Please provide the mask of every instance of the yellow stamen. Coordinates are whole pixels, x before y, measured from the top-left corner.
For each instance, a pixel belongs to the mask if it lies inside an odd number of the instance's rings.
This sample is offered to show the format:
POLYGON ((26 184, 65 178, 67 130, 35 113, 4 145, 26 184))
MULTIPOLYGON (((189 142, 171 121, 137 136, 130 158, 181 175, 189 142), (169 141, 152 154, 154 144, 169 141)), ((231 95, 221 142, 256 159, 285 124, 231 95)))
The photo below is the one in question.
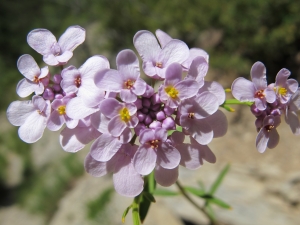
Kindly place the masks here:
POLYGON ((285 96, 287 93, 287 89, 282 87, 281 86, 278 90, 278 92, 281 96, 285 96))
POLYGON ((256 98, 261 98, 261 99, 265 97, 264 91, 262 90, 260 90, 256 92, 255 95, 256 98))
POLYGON ((57 110, 60 115, 65 115, 66 114, 65 110, 66 106, 64 105, 60 106, 59 106, 57 110))
POLYGON ((162 68, 162 63, 160 62, 156 62, 156 67, 161 68, 162 68))
POLYGON ((124 108, 120 110, 119 113, 120 116, 122 121, 127 122, 130 120, 130 116, 129 112, 127 108, 124 108))
POLYGON ((134 81, 128 79, 125 83, 124 81, 125 86, 127 89, 131 89, 133 87, 134 83, 134 81))
POLYGON ((166 93, 172 98, 177 98, 178 97, 178 93, 179 93, 177 89, 176 90, 173 86, 169 86, 165 88, 166 93))

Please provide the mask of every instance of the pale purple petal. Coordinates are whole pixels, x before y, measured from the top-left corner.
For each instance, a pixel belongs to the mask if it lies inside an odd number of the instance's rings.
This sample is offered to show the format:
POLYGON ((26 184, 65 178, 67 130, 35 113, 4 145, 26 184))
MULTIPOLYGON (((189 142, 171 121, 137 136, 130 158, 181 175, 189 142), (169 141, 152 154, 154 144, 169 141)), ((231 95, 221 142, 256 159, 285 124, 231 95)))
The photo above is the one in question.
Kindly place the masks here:
POLYGON ((178 83, 173 87, 178 90, 178 97, 182 100, 189 98, 190 98, 196 95, 198 91, 200 86, 199 85, 195 80, 191 79, 186 79, 178 83))
POLYGON ((116 62, 118 70, 121 75, 123 79, 123 81, 131 80, 134 81, 140 76, 139 63, 138 59, 135 53, 131 50, 129 49, 127 49, 120 52, 119 52, 116 58, 116 62))
POLYGON ((48 30, 44 29, 35 29, 29 33, 27 37, 27 41, 30 47, 31 47, 36 51, 42 55, 45 55, 51 53, 51 47, 55 44, 57 43, 55 36, 48 30))
POLYGON ((27 97, 32 93, 34 92, 35 88, 34 86, 38 86, 39 85, 35 83, 28 80, 29 79, 23 78, 25 79, 20 80, 18 84, 17 83, 16 91, 19 96, 23 98, 27 97))
POLYGON ((157 150, 157 164, 166 169, 172 169, 178 166, 181 158, 179 151, 171 145, 165 142, 161 144, 161 148, 160 145, 157 150))
POLYGON ((204 83, 204 77, 206 76, 208 69, 208 64, 205 58, 201 56, 197 56, 192 62, 189 69, 187 77, 190 77, 197 81, 201 87, 204 83))
POLYGON ((189 69, 191 64, 193 60, 194 59, 198 56, 200 56, 204 57, 207 62, 209 61, 209 55, 203 50, 199 48, 191 48, 189 51, 189 56, 182 64, 182 66, 186 68, 187 69, 189 69))
POLYGON ((174 39, 168 35, 168 34, 163 31, 159 29, 155 31, 155 33, 158 39, 162 49, 166 44, 172 40, 174 39))
POLYGON ((122 104, 117 101, 117 100, 113 98, 110 98, 106 99, 101 102, 100 109, 101 113, 103 113, 106 117, 111 118, 117 115, 119 115, 120 110, 123 108, 122 104))
POLYGON ((47 128, 52 131, 56 131, 60 129, 63 125, 65 121, 65 120, 64 116, 59 114, 58 111, 54 110, 51 114, 47 124, 47 128))
POLYGON ((178 40, 171 40, 171 41, 167 43, 165 47, 163 48, 158 57, 158 60, 159 62, 163 62, 163 67, 167 67, 169 65, 174 62, 181 63, 187 59, 189 54, 189 49, 187 45, 182 41, 178 40))
POLYGON ((61 64, 66 64, 72 57, 73 56, 73 52, 69 51, 66 51, 64 52, 60 55, 56 56, 56 60, 61 64))
POLYGON ((216 138, 224 136, 226 134, 228 127, 228 122, 226 116, 221 110, 217 110, 215 113, 210 116, 206 117, 206 119, 205 119, 213 130, 214 138, 216 138))
POLYGON ((141 95, 143 95, 145 93, 146 89, 146 85, 147 85, 145 81, 140 78, 138 78, 135 82, 132 88, 131 89, 134 94, 138 96, 141 95))
MULTIPOLYGON (((188 130, 190 134, 198 143, 202 145, 206 145, 210 143, 213 138, 213 131, 211 127, 205 119, 202 119, 198 120, 194 119, 193 121, 193 125, 188 128, 188 130)), ((183 124, 182 126, 184 126, 183 124)))
POLYGON ((135 154, 133 158, 133 161, 134 167, 139 174, 143 175, 147 175, 151 173, 155 167, 156 163, 157 155, 156 151, 150 147, 146 147, 146 145, 141 145, 135 154))
POLYGON ((25 121, 20 127, 18 131, 18 132, 20 139, 27 143, 33 143, 39 140, 42 136, 45 128, 46 128, 47 118, 46 118, 38 113, 36 110, 29 115, 25 121))
MULTIPOLYGON (((141 30, 136 33, 133 39, 133 41, 134 45, 137 50, 143 61, 147 61, 145 62, 151 61, 151 62, 157 58, 157 56, 161 50, 156 38, 152 33, 146 30, 141 30)), ((144 72, 148 75, 148 73, 144 72)))
POLYGON ((299 86, 298 81, 293 79, 288 79, 286 83, 288 90, 290 90, 290 92, 295 93, 297 90, 299 86))
MULTIPOLYGON (((181 144, 177 146, 177 148, 180 153, 181 157, 180 164, 188 169, 193 170, 198 169, 203 163, 201 152, 199 149, 194 146, 190 144, 181 144)), ((198 145, 201 146, 203 145, 198 145)))
POLYGON ((123 82, 122 78, 120 74, 117 70, 107 69, 101 71, 96 74, 94 80, 97 87, 104 90, 115 92, 120 92, 120 91, 123 87, 123 82))
POLYGON ((74 97, 76 98, 73 98, 67 103, 66 108, 66 113, 70 118, 75 119, 82 119, 100 110, 99 109, 98 107, 87 107, 84 102, 82 98, 78 97, 74 97))
POLYGON ((122 121, 120 116, 118 115, 114 117, 109 121, 108 126, 108 130, 111 135, 115 137, 116 137, 120 136, 122 132, 123 132, 126 127, 126 123, 123 121, 122 121))
POLYGON ((7 117, 10 123, 15 126, 21 126, 32 113, 36 110, 32 102, 33 101, 13 101, 9 106, 7 110, 7 117))
POLYGON ((278 133, 276 129, 272 129, 269 133, 269 139, 267 145, 267 147, 271 149, 276 147, 278 145, 279 141, 280 138, 278 133))
POLYGON ((84 42, 86 33, 84 29, 82 27, 78 26, 70 26, 62 35, 59 39, 58 44, 60 45, 61 49, 63 52, 68 51, 72 51, 79 45, 84 42))
POLYGON ((286 121, 289 125, 293 133, 294 134, 296 135, 300 135, 300 124, 299 119, 297 113, 292 111, 289 111, 287 112, 286 121))
POLYGON ((182 80, 182 68, 180 64, 178 63, 172 63, 167 67, 165 75, 165 86, 174 86, 174 85, 182 80))
POLYGON ((162 78, 158 76, 157 73, 156 67, 154 66, 155 64, 155 62, 149 61, 143 61, 142 67, 145 74, 148 76, 152 77, 154 79, 160 79, 162 78))
POLYGON ((47 64, 51 66, 55 66, 59 65, 59 61, 57 60, 56 56, 51 53, 43 55, 43 61, 47 64))
POLYGON ((120 97, 122 101, 127 103, 131 103, 135 102, 137 98, 136 94, 134 94, 131 90, 127 89, 121 89, 120 93, 120 97))
POLYGON ((122 133, 118 138, 121 143, 125 144, 130 142, 132 138, 132 133, 130 128, 126 127, 122 133))
POLYGON ((114 137, 109 134, 103 134, 95 140, 91 146, 90 153, 91 155, 95 160, 105 162, 111 159, 118 151, 121 148, 122 144, 118 139, 114 137))
POLYGON ((257 90, 264 90, 267 86, 266 73, 266 69, 263 63, 259 62, 256 62, 252 67, 250 72, 252 81, 254 85, 257 90))
POLYGON ((156 182, 162 186, 166 187, 170 186, 176 182, 178 178, 179 173, 178 168, 178 167, 173 168, 175 169, 166 169, 162 167, 157 165, 155 168, 155 174, 154 172, 156 182))
POLYGON ((79 127, 79 126, 73 129, 70 129, 66 127, 61 131, 60 136, 60 143, 63 149, 68 152, 76 152, 80 150, 85 147, 88 143, 99 136, 101 134, 97 130, 92 127, 79 127))
POLYGON ((94 159, 89 153, 86 157, 84 163, 85 170, 90 174, 95 177, 100 177, 105 175, 111 172, 113 172, 116 161, 117 163, 118 157, 113 157, 110 161, 106 162, 100 162, 94 159))
POLYGON ((271 103, 275 102, 276 98, 276 94, 274 90, 270 88, 266 88, 264 92, 265 94, 266 101, 269 103, 271 103))
POLYGON ((78 87, 76 86, 75 81, 76 78, 80 78, 81 80, 81 75, 79 71, 73 66, 69 66, 62 71, 61 75, 63 79, 62 78, 61 85, 62 89, 67 93, 75 93, 78 91, 78 87))
POLYGON ((258 152, 262 153, 266 150, 268 141, 269 140, 268 131, 267 133, 263 127, 259 132, 256 138, 256 147, 258 151, 258 152))
POLYGON ((254 96, 256 91, 256 89, 253 83, 250 81, 242 77, 238 77, 240 78, 235 79, 233 83, 232 84, 231 91, 232 89, 232 95, 237 99, 242 102, 247 101, 253 102, 255 100, 254 96))
POLYGON ((105 93, 105 92, 97 87, 96 86, 93 79, 91 78, 84 78, 86 79, 82 79, 82 83, 77 93, 77 96, 82 98, 82 100, 87 107, 93 107, 98 106, 103 99, 104 99, 105 93))
POLYGON ((264 99, 256 98, 254 99, 256 107, 260 110, 262 111, 266 109, 267 106, 266 99, 262 98, 264 99))
POLYGON ((91 57, 78 69, 84 78, 92 78, 94 79, 95 74, 100 71, 104 70, 109 69, 109 62, 106 57, 105 57, 101 55, 96 55, 91 57))
POLYGON ((124 156, 118 160, 118 163, 116 163, 113 176, 113 179, 115 190, 120 194, 127 197, 134 197, 138 195, 142 192, 144 183, 144 181, 140 174, 138 174, 134 168, 133 164, 131 162, 131 157, 127 156, 124 156))
POLYGON ((24 77, 32 81, 33 81, 35 77, 39 77, 41 71, 33 57, 31 55, 25 54, 26 55, 22 55, 18 60, 17 65, 19 72, 24 75, 24 77))
POLYGON ((282 69, 277 73, 276 78, 275 86, 285 87, 286 85, 287 79, 290 75, 292 73, 288 70, 284 68, 282 69))
POLYGON ((219 104, 220 105, 224 103, 226 97, 224 89, 219 83, 215 81, 209 82, 210 81, 205 81, 203 86, 199 89, 199 93, 201 93, 205 91, 209 91, 210 92, 216 96, 219 104))
POLYGON ((139 140, 141 144, 145 144, 145 143, 155 139, 154 132, 152 129, 144 129, 140 134, 139 136, 139 140))

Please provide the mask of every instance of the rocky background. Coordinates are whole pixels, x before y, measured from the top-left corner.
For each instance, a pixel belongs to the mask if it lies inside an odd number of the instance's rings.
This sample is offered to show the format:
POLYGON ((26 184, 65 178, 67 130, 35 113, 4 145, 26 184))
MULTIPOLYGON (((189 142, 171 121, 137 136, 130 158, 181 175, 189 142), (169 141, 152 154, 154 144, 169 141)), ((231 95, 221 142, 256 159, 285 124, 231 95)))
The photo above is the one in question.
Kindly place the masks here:
MULTIPOLYGON (((132 199, 120 196, 114 192, 111 177, 95 178, 85 173, 83 167, 83 160, 89 149, 87 148, 75 154, 66 153, 61 148, 58 140, 59 132, 55 133, 46 130, 42 139, 32 145, 25 144, 17 138, 17 129, 9 124, 6 118, 5 111, 11 101, 18 99, 14 89, 21 76, 16 67, 16 61, 21 54, 29 53, 42 65, 41 57, 26 45, 26 35, 31 29, 42 27, 49 29, 58 37, 70 25, 78 24, 87 29, 87 41, 75 51, 76 57, 69 63, 79 67, 88 57, 96 54, 106 55, 114 68, 115 57, 118 51, 125 48, 132 48, 132 37, 138 30, 145 29, 153 31, 159 28, 184 41, 191 47, 201 47, 210 54, 210 69, 207 79, 220 81, 224 88, 229 88, 233 80, 238 76, 248 77, 251 66, 255 61, 259 60, 265 63, 270 82, 273 82, 277 72, 284 67, 290 69, 294 78, 299 80, 300 50, 300 7, 296 1, 289 0, 273 1, 249 1, 231 0, 223 4, 220 0, 202 1, 189 1, 185 4, 178 0, 168 1, 149 1, 145 3, 135 0, 121 2, 114 0, 89 1, 55 0, 10 1, 6 0, 0 2, 0 96, 0 224, 7 225, 100 225, 115 225, 122 224, 121 219, 123 212, 131 203, 132 199)), ((254 119, 247 106, 237 107, 234 113, 225 112, 229 122, 229 129, 224 137, 216 139, 209 145, 217 157, 217 162, 213 164, 205 163, 202 168, 192 172, 181 167, 179 179, 183 185, 197 187, 200 180, 209 188, 225 165, 230 164, 230 169, 216 195, 232 206, 232 210, 227 210, 215 207, 217 219, 224 225, 297 225, 300 220, 300 143, 299 136, 294 136, 289 127, 282 123, 279 128, 280 144, 274 149, 269 149, 261 155, 255 148, 256 131, 254 125, 254 119)), ((157 203, 152 204, 144 225, 163 225, 167 223, 177 225, 208 225, 206 218, 181 196, 171 197, 156 196, 157 203)), ((132 224, 130 212, 124 224, 132 224)), ((176 186, 170 186, 170 190, 177 190, 176 186)), ((203 201, 195 199, 201 206, 203 201)))

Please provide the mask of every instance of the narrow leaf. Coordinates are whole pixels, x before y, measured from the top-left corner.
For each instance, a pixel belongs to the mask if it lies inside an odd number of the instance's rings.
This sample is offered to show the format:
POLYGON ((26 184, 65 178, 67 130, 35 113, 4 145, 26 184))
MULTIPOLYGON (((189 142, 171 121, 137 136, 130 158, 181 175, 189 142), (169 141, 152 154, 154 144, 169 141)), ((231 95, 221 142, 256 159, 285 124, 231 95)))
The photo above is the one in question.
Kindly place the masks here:
POLYGON ((230 166, 230 164, 227 164, 224 168, 220 173, 216 180, 215 181, 212 185, 210 189, 209 194, 213 195, 216 191, 220 185, 225 176, 229 170, 230 166))
POLYGON ((209 201, 209 202, 217 205, 223 208, 228 209, 232 209, 230 205, 226 203, 222 200, 214 197, 215 198, 213 198, 207 201, 209 201))
POLYGON ((180 193, 164 189, 156 189, 153 194, 159 196, 178 196, 179 194, 180 193))
POLYGON ((129 211, 132 207, 132 205, 128 206, 130 207, 127 207, 123 213, 122 218, 122 223, 125 223, 125 219, 129 211))
POLYGON ((151 204, 151 203, 147 198, 143 197, 142 201, 140 202, 139 209, 139 216, 141 223, 143 223, 146 217, 151 204))
POLYGON ((208 214, 210 217, 211 218, 215 221, 216 217, 215 219, 215 214, 210 204, 208 202, 205 206, 205 209, 208 214))
POLYGON ((147 197, 147 201, 148 200, 151 202, 155 203, 156 201, 154 197, 151 193, 147 192, 143 192, 143 195, 146 199, 147 197))
POLYGON ((184 187, 184 190, 190 192, 190 193, 195 195, 201 197, 204 195, 205 195, 205 191, 195 188, 191 187, 184 187))

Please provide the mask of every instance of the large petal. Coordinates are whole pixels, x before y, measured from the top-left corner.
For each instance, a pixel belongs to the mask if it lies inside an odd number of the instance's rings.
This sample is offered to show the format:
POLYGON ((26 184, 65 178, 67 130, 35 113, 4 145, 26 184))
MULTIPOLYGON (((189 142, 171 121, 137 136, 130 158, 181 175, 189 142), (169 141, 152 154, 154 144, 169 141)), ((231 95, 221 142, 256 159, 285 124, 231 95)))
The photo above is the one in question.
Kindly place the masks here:
POLYGON ((116 163, 113 176, 113 179, 115 190, 120 194, 127 197, 134 197, 138 195, 142 192, 144 183, 144 181, 140 174, 138 174, 135 170, 133 165, 131 162, 131 157, 127 156, 124 156, 118 160, 118 163, 116 163))
POLYGON ((221 110, 217 110, 215 113, 210 116, 207 117, 206 120, 213 130, 214 136, 214 138, 221 137, 225 135, 227 131, 228 127, 228 122, 226 116, 221 110))
POLYGON ((51 53, 51 47, 55 44, 57 43, 55 36, 48 30, 44 29, 35 29, 30 32, 27 37, 27 41, 30 47, 31 47, 36 51, 42 55, 46 55, 50 53, 51 53))
POLYGON ((65 121, 64 116, 59 114, 57 110, 54 110, 51 114, 49 120, 47 124, 47 128, 52 131, 56 131, 60 129, 63 125, 65 121))
POLYGON ((72 58, 73 54, 74 53, 70 51, 66 51, 61 54, 62 55, 55 56, 57 61, 58 61, 60 65, 64 65, 65 64, 72 58))
POLYGON ((21 74, 23 74, 25 77, 26 78, 32 81, 33 81, 35 77, 39 77, 41 71, 33 57, 30 55, 26 54, 24 55, 23 55, 18 59, 17 66, 21 74))
POLYGON ((203 50, 199 48, 191 48, 189 51, 189 56, 182 64, 183 67, 187 69, 189 69, 192 62, 197 56, 201 56, 204 57, 208 64, 209 60, 209 55, 203 50))
POLYGON ((118 70, 124 82, 125 81, 129 80, 133 81, 137 81, 136 80, 140 75, 139 63, 138 59, 136 55, 132 50, 128 49, 119 52, 116 58, 116 62, 118 70))
POLYGON ((91 149, 90 153, 93 158, 98 161, 102 161, 105 162, 111 159, 118 151, 121 148, 122 144, 118 139, 114 137, 109 134, 103 134, 95 140, 91 147, 91 149))
POLYGON ((66 113, 68 116, 69 117, 73 119, 82 119, 100 110, 99 109, 98 107, 87 107, 82 98, 80 97, 76 97, 74 98, 73 98, 67 103, 66 108, 66 113))
POLYGON ((267 133, 263 127, 259 132, 256 138, 256 147, 258 151, 258 152, 262 153, 266 150, 268 141, 269 141, 269 137, 268 132, 267 133))
POLYGON ((173 169, 166 169, 162 167, 157 165, 155 168, 155 178, 156 182, 162 186, 166 187, 170 186, 176 182, 178 178, 179 173, 178 169, 180 168, 176 167, 173 169))
POLYGON ((36 110, 32 102, 33 101, 13 101, 9 106, 7 110, 7 117, 10 123, 15 126, 20 126, 25 123, 25 120, 36 110))
POLYGON ((206 76, 208 69, 208 64, 205 58, 201 56, 197 56, 192 62, 189 69, 187 77, 190 77, 197 81, 200 85, 201 87, 204 83, 204 77, 206 76))
POLYGON ((198 143, 202 145, 206 145, 210 143, 213 138, 213 130, 206 120, 204 119, 197 120, 195 119, 194 118, 193 123, 188 129, 188 130, 191 135, 198 143))
POLYGON ((175 85, 175 89, 177 89, 179 93, 178 92, 178 97, 182 100, 189 98, 190 98, 196 95, 199 89, 200 88, 199 83, 192 79, 186 79, 180 82, 175 85))
POLYGON ((240 78, 235 79, 233 83, 232 84, 231 91, 232 89, 232 95, 237 99, 242 102, 247 101, 253 102, 255 98, 254 97, 256 90, 256 89, 253 83, 250 81, 242 77, 238 77, 240 78))
POLYGON ((110 68, 109 62, 106 57, 105 57, 101 55, 96 55, 91 57, 77 70, 79 70, 83 78, 94 78, 96 73, 103 70, 108 69, 110 68))
POLYGON ((99 105, 100 103, 104 98, 105 94, 104 90, 102 90, 97 87, 96 86, 93 79, 91 78, 84 78, 86 79, 82 79, 82 83, 81 86, 78 91, 77 96, 82 98, 82 100, 87 107, 94 107, 99 105))
POLYGON ((257 90, 264 90, 267 86, 266 73, 266 69, 263 63, 259 62, 254 63, 254 65, 252 67, 250 72, 252 81, 254 85, 257 90))
POLYGON ((157 152, 157 164, 166 169, 172 169, 178 166, 181 158, 179 151, 171 145, 167 143, 162 143, 161 146, 158 147, 157 152))
POLYGON ((181 144, 177 146, 177 148, 181 155, 180 165, 181 165, 187 168, 188 169, 194 170, 199 168, 203 163, 201 152, 199 149, 194 146, 190 144, 181 144))
POLYGON ((18 84, 17 83, 16 91, 19 96, 23 98, 27 97, 34 92, 35 87, 33 87, 39 85, 25 78, 21 80, 20 80, 18 84))
POLYGON ((123 87, 123 82, 122 78, 120 74, 117 70, 110 69, 106 69, 99 72, 95 75, 94 81, 97 87, 104 90, 114 92, 120 92, 120 91, 123 87))
POLYGON ((105 175, 108 173, 113 172, 115 164, 116 164, 119 157, 113 157, 110 161, 106 162, 100 162, 94 159, 89 153, 86 157, 84 163, 85 170, 90 174, 95 177, 100 177, 105 175))
POLYGON ((279 142, 279 138, 280 138, 278 133, 276 129, 272 129, 269 133, 269 140, 267 144, 267 147, 271 149, 276 147, 277 146, 279 142))
POLYGON ((175 62, 169 65, 166 70, 165 77, 165 86, 173 86, 182 80, 182 68, 180 64, 175 62))
POLYGON ((115 137, 119 137, 126 127, 126 123, 123 121, 122 121, 120 116, 118 115, 114 117, 109 121, 108 126, 108 130, 111 135, 115 137))
POLYGON ((146 30, 141 30, 136 33, 133 39, 133 41, 134 45, 142 59, 144 60, 142 61, 151 61, 151 62, 156 59, 161 50, 156 38, 152 33, 146 30))
POLYGON ((141 145, 135 154, 133 158, 133 161, 134 167, 139 174, 143 175, 147 175, 151 173, 155 167, 156 163, 157 155, 156 151, 147 145, 141 145))
POLYGON ((62 35, 59 39, 59 41, 58 42, 63 52, 68 51, 72 51, 79 45, 84 42, 86 33, 84 29, 82 27, 78 26, 70 26, 62 35))
POLYGON ((168 34, 163 31, 159 29, 158 28, 155 33, 158 39, 162 49, 167 43, 168 43, 172 40, 174 39, 168 35, 168 34))
POLYGON ((199 93, 201 93, 205 91, 208 91, 216 96, 219 104, 220 105, 224 103, 226 97, 224 89, 219 83, 215 81, 209 82, 210 81, 205 81, 203 86, 199 89, 199 93))
POLYGON ((44 130, 46 127, 47 118, 46 118, 40 114, 36 111, 34 111, 28 116, 24 123, 24 124, 21 125, 18 131, 18 132, 20 139, 27 143, 33 143, 37 141, 42 137, 44 130))

